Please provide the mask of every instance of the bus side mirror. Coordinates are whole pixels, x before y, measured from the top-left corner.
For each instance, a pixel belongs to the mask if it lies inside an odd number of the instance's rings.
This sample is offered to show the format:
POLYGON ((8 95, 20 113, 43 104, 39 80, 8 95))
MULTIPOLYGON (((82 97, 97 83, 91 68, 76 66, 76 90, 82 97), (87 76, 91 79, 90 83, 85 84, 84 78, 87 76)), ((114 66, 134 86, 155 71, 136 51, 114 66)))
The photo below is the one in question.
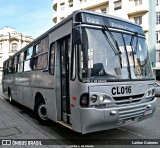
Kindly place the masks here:
POLYGON ((82 41, 81 36, 81 32, 80 28, 73 28, 73 43, 77 45, 80 45, 82 41))

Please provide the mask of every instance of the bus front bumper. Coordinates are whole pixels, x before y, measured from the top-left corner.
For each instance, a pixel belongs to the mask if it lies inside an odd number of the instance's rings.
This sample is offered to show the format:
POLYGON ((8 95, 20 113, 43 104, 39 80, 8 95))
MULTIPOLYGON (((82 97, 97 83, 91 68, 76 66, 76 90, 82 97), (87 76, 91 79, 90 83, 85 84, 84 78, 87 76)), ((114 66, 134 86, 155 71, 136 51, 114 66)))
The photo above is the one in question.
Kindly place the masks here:
POLYGON ((92 132, 105 130, 114 128, 127 125, 130 124, 146 119, 152 116, 156 109, 156 99, 155 97, 152 101, 144 103, 134 105, 130 105, 121 107, 120 106, 116 107, 99 109, 97 108, 82 108, 80 109, 81 119, 82 134, 84 134, 92 132))

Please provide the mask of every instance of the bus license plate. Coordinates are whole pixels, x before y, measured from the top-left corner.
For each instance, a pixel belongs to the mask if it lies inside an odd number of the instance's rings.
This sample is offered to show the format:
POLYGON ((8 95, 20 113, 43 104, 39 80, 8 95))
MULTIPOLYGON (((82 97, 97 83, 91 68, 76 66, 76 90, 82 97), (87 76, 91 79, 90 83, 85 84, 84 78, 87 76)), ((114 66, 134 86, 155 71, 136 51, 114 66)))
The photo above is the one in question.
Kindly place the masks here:
POLYGON ((144 115, 147 115, 152 113, 152 110, 149 110, 145 111, 144 115))

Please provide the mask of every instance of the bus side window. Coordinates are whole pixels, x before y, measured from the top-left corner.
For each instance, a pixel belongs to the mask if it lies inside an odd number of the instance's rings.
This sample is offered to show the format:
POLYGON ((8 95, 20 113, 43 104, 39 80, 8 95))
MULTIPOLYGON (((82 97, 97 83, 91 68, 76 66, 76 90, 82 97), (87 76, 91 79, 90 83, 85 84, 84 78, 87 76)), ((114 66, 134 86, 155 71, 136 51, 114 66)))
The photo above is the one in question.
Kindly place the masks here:
POLYGON ((12 73, 12 68, 11 61, 12 63, 11 58, 8 65, 8 72, 9 74, 12 73))
POLYGON ((49 73, 52 75, 54 75, 54 71, 55 59, 55 43, 51 45, 50 54, 49 67, 49 73))
POLYGON ((34 57, 32 63, 33 61, 33 69, 43 69, 47 68, 48 60, 48 47, 49 41, 48 37, 46 37, 37 44, 36 44, 34 52, 34 57))
POLYGON ((14 68, 14 58, 12 58, 11 65, 11 69, 12 73, 15 73, 14 68))
POLYGON ((14 72, 17 73, 17 66, 18 68, 17 63, 17 56, 15 56, 14 61, 14 72))
POLYGON ((18 62, 18 72, 23 72, 23 62, 24 58, 23 60, 24 54, 22 53, 24 52, 20 53, 20 55, 18 55, 17 64, 18 62))
POLYGON ((3 67, 3 75, 6 75, 6 62, 4 62, 3 67))
POLYGON ((24 71, 30 71, 32 68, 32 61, 33 57, 32 59, 33 50, 33 46, 29 48, 24 52, 24 71))
POLYGON ((18 55, 17 58, 17 62, 16 66, 17 64, 16 71, 18 74, 19 70, 19 61, 20 55, 18 55))
POLYGON ((76 51, 76 47, 72 49, 71 58, 71 80, 74 80, 76 77, 76 70, 75 66, 76 60, 76 54, 75 56, 76 51))

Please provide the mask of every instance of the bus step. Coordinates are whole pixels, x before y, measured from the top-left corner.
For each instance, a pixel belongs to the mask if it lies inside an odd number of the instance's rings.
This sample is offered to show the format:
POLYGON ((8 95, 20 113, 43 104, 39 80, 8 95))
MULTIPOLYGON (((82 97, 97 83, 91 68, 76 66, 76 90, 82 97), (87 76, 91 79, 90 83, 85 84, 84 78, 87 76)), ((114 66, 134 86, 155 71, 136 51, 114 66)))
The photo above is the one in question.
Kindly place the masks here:
POLYGON ((58 121, 56 122, 70 129, 72 129, 71 125, 66 123, 67 122, 62 121, 58 121))

